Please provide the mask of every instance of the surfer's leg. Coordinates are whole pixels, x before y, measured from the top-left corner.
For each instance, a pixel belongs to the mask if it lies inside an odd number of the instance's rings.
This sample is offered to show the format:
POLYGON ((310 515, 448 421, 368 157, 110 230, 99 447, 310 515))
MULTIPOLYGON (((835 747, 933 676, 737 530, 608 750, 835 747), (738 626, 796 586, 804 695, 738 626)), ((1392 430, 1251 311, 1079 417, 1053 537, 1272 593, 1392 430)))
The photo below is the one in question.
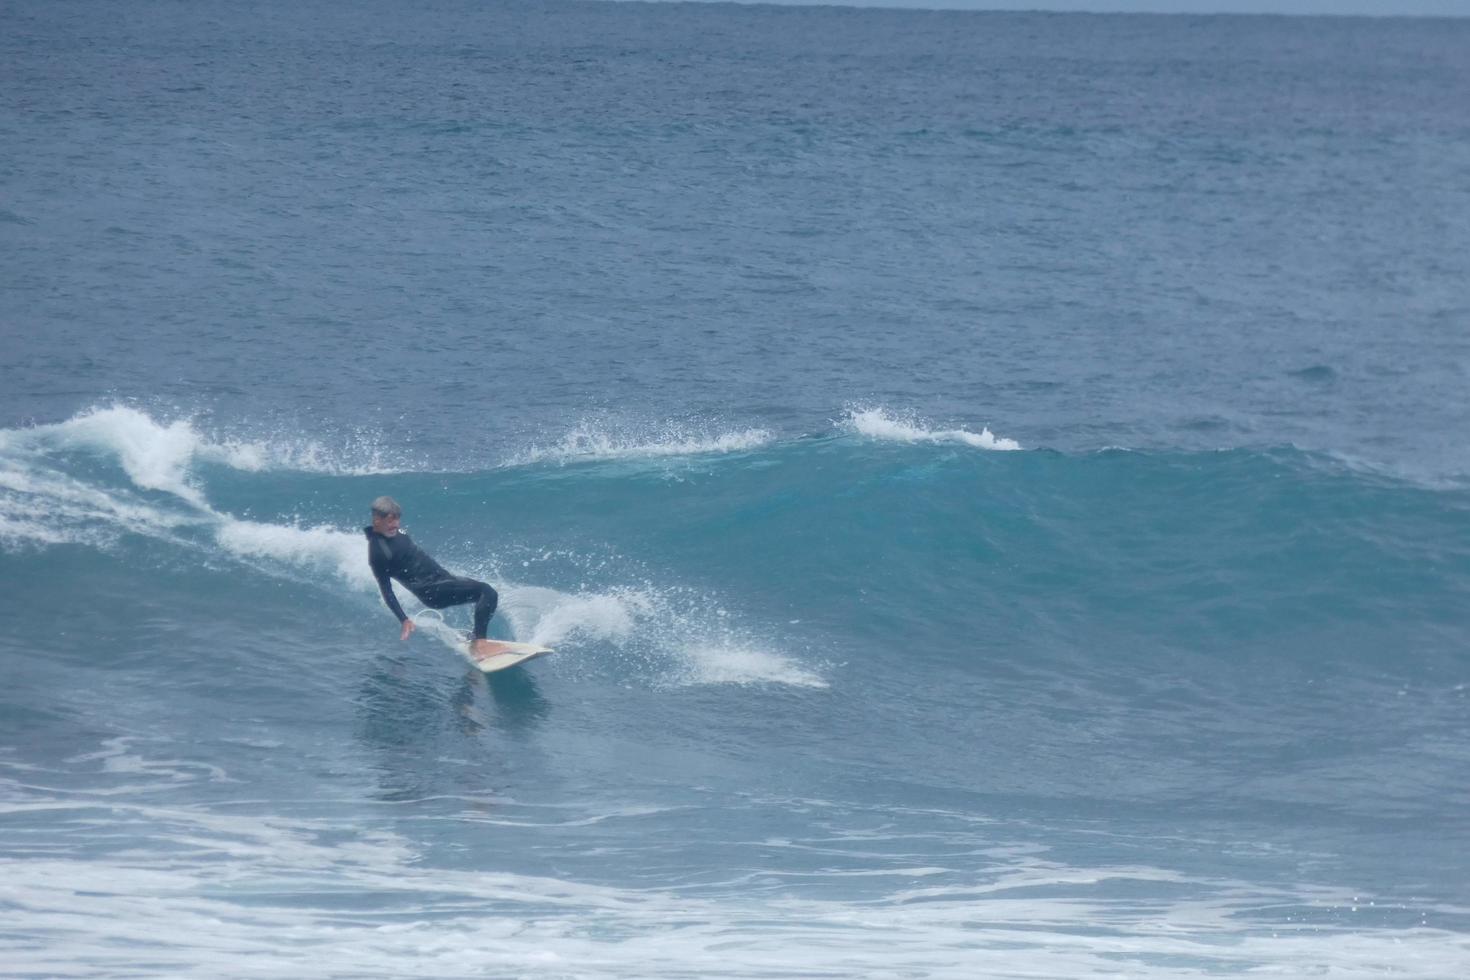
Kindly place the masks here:
POLYGON ((498 604, 498 592, 486 583, 466 578, 458 578, 441 582, 436 582, 414 594, 430 608, 439 609, 470 603, 475 603, 473 639, 483 639, 487 637, 488 624, 498 604))
POLYGON ((498 593, 486 583, 476 582, 475 584, 481 588, 475 603, 473 633, 473 639, 483 639, 487 637, 488 624, 498 604, 498 593))

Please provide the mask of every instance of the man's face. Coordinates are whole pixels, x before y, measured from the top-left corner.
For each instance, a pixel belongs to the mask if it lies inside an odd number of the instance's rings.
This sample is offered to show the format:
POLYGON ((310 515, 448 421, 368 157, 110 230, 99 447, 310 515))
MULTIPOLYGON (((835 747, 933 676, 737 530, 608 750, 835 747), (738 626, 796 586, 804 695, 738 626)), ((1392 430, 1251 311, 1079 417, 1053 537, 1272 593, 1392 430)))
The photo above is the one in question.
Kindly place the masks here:
POLYGON ((372 526, 375 532, 391 538, 398 532, 401 521, 401 515, 382 515, 374 513, 372 517, 372 526))

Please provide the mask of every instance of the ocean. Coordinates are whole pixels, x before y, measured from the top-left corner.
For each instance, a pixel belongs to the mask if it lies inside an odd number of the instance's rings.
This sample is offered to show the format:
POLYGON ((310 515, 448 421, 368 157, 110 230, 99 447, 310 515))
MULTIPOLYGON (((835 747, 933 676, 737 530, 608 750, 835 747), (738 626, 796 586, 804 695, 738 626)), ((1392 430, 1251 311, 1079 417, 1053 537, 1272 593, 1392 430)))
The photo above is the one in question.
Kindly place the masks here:
POLYGON ((1081 15, 643 3, 0 1, 0 786, 0 972, 9 977, 1459 978, 1470 969, 1470 19, 1081 15), (554 645, 556 655, 487 679, 454 646, 468 609, 416 613, 422 629, 404 643, 370 576, 362 529, 375 496, 396 496, 412 537, 452 570, 490 581, 502 597, 491 635, 554 645))

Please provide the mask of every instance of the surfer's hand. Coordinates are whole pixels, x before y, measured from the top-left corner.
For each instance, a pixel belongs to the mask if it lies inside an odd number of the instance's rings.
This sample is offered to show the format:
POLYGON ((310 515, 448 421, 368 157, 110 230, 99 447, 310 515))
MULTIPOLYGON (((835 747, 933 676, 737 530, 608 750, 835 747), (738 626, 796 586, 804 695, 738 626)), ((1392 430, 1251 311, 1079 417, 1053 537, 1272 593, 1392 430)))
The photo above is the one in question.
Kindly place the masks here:
POLYGON ((403 621, 400 639, 406 641, 416 628, 416 625, 412 619, 406 619, 403 621))

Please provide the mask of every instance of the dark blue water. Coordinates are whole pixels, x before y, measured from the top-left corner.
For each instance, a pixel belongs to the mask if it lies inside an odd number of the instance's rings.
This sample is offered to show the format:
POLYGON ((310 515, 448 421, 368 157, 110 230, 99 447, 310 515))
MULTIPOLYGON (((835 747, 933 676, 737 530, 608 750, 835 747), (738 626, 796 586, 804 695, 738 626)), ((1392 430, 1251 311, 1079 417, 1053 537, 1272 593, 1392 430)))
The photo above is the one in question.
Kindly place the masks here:
POLYGON ((0 639, 0 959, 14 976, 1338 976, 1456 977, 1470 971, 1470 449, 1470 21, 983 14, 667 4, 0 3, 0 576, 8 625, 0 639), (397 496, 416 541, 502 593, 493 634, 555 645, 557 655, 487 681, 452 646, 464 609, 401 643, 369 575, 360 528, 377 494, 397 496))

